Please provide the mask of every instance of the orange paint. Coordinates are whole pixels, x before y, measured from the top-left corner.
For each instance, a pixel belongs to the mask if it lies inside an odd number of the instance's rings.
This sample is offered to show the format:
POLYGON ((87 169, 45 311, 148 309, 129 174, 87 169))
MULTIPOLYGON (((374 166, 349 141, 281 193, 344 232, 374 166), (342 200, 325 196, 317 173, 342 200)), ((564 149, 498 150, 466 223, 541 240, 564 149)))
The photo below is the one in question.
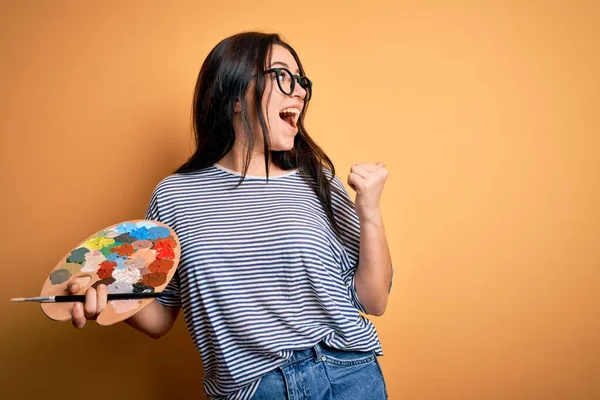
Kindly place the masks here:
POLYGON ((140 249, 135 252, 131 257, 132 259, 135 258, 139 258, 143 259, 144 262, 147 266, 156 260, 156 251, 152 249, 140 249))
POLYGON ((152 272, 148 274, 147 274, 142 277, 141 282, 145 285, 152 287, 157 287, 166 283, 167 276, 165 273, 157 272, 152 272))
POLYGON ((110 249, 111 254, 112 253, 116 253, 121 256, 131 256, 135 251, 135 250, 131 244, 121 244, 123 245, 116 246, 110 249))
POLYGON ((171 269, 173 266, 173 261, 171 260, 161 259, 163 260, 157 259, 148 266, 148 269, 152 272, 168 273, 171 269))

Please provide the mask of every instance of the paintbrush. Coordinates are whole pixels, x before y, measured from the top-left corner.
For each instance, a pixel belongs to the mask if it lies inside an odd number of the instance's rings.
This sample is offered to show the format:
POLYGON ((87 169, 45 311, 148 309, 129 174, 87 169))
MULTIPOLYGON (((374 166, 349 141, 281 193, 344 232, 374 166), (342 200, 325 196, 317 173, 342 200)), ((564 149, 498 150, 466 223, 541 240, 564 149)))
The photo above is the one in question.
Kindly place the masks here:
MULTIPOLYGON (((16 302, 38 302, 47 303, 70 302, 85 302, 85 295, 58 295, 56 296, 22 298, 13 298, 9 301, 16 302)), ((161 297, 172 297, 177 296, 177 293, 172 291, 165 291, 161 292, 141 293, 115 293, 107 295, 108 300, 128 300, 143 299, 161 297)))

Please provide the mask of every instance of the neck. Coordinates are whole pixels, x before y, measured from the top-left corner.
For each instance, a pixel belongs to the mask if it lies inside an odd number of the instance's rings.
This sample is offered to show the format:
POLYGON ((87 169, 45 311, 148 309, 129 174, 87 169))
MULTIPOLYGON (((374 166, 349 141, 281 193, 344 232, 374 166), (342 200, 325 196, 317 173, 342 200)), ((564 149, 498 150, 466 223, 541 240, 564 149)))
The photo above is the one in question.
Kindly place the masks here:
MULTIPOLYGON (((217 164, 230 170, 237 172, 241 174, 243 172, 244 164, 244 159, 247 149, 243 147, 238 146, 238 142, 236 142, 233 147, 222 159, 217 162, 217 164)), ((266 176, 267 172, 265 166, 264 153, 254 150, 251 155, 250 161, 246 175, 253 176, 266 176)), ((288 172, 271 162, 270 161, 269 170, 269 176, 275 176, 288 172)))
MULTIPOLYGON (((243 135, 241 123, 238 118, 234 118, 234 130, 236 135, 236 139, 232 148, 217 164, 228 169, 239 173, 243 173, 244 163, 244 158, 247 152, 247 146, 245 142, 245 136, 243 135)), ((252 151, 248 168, 246 174, 252 176, 266 176, 267 172, 265 166, 264 154, 262 144, 256 143, 252 151)), ((269 168, 269 176, 275 176, 285 172, 285 171, 271 162, 269 168)))

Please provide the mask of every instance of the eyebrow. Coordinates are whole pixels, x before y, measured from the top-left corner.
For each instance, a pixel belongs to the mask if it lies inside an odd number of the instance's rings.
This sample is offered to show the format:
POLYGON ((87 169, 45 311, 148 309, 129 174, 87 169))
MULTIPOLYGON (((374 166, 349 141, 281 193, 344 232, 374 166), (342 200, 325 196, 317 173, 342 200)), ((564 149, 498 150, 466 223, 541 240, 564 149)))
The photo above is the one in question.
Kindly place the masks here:
MULTIPOLYGON (((284 62, 276 61, 271 64, 271 68, 272 67, 276 65, 280 65, 288 69, 290 69, 289 65, 284 62)), ((295 74, 299 75, 300 73, 299 69, 297 69, 295 73, 295 74)))

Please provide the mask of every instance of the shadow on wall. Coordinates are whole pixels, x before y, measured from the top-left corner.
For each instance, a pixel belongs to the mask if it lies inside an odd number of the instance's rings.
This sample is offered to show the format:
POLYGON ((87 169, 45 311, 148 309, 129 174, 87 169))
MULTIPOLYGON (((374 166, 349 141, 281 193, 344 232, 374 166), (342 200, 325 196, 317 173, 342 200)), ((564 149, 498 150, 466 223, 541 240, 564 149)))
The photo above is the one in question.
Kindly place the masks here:
POLYGON ((82 330, 74 329, 69 322, 57 322, 48 320, 40 309, 24 312, 26 319, 8 328, 10 336, 18 338, 2 357, 2 362, 8 367, 3 377, 3 399, 63 399, 67 396, 84 397, 88 400, 123 399, 140 399, 140 393, 152 393, 152 397, 145 396, 146 400, 163 400, 169 398, 203 398, 202 378, 204 373, 199 354, 194 347, 181 317, 169 334, 158 340, 151 339, 122 323, 108 327, 102 327, 91 322, 82 330))

